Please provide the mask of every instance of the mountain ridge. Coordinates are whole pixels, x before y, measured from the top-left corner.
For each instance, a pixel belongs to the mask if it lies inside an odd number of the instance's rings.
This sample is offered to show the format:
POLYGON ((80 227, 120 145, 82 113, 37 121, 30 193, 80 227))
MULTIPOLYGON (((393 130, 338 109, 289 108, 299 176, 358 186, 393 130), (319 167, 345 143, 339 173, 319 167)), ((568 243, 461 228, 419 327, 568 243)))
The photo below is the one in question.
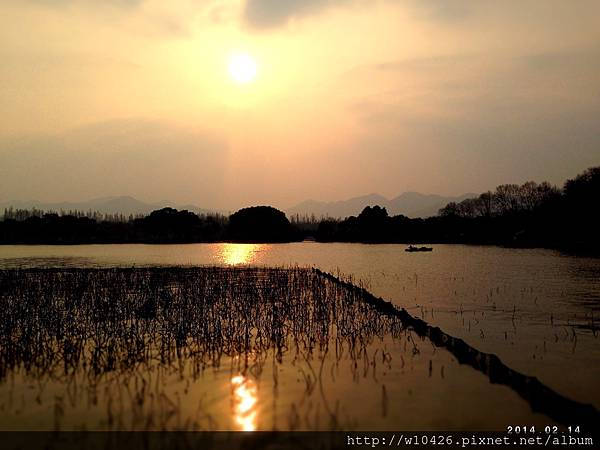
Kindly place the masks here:
POLYGON ((418 192, 408 191, 390 199, 375 193, 354 197, 344 200, 329 201, 329 202, 310 199, 301 202, 285 211, 290 216, 297 215, 314 215, 318 217, 344 218, 350 216, 356 216, 367 206, 379 205, 386 208, 390 216, 401 214, 411 218, 422 217, 429 217, 437 215, 438 211, 450 202, 459 202, 467 198, 476 196, 476 194, 468 193, 458 196, 443 196, 436 194, 423 194, 418 192))
MULTIPOLYGON (((460 196, 452 197, 408 191, 389 199, 377 193, 372 193, 347 199, 326 202, 312 199, 303 201, 292 207, 285 210, 286 214, 290 217, 297 214, 301 216, 314 214, 318 218, 322 217, 343 218, 354 215, 358 215, 366 206, 378 205, 386 208, 390 216, 401 214, 411 218, 420 217, 428 217, 437 215, 438 210, 453 201, 459 202, 466 198, 477 196, 473 194, 464 194, 460 196)), ((185 209, 199 214, 218 213, 225 213, 219 210, 202 208, 192 204, 178 204, 165 199, 158 202, 145 202, 128 195, 122 196, 110 196, 94 198, 86 201, 70 202, 43 202, 35 200, 21 201, 0 201, 0 213, 5 209, 12 207, 16 209, 36 209, 44 211, 66 212, 71 211, 93 211, 105 214, 118 214, 129 215, 148 214, 152 211, 166 207, 171 207, 181 210, 185 209)))

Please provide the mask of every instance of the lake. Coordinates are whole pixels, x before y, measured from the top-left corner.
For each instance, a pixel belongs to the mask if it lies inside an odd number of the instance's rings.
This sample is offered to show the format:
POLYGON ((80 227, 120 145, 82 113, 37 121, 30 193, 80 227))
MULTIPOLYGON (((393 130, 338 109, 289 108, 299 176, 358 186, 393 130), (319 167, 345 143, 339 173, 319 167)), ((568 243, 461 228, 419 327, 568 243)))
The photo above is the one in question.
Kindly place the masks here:
MULTIPOLYGON (((439 327, 482 351, 496 354, 509 366, 528 375, 536 376, 549 387, 574 400, 591 403, 600 408, 600 292, 600 259, 569 256, 553 250, 451 245, 436 245, 432 253, 405 253, 403 245, 326 244, 306 242, 285 244, 215 244, 147 245, 35 246, 0 246, 0 268, 37 267, 133 267, 184 265, 316 267, 328 272, 353 277, 354 284, 362 284, 372 293, 408 310, 411 314, 439 327)), ((473 394, 480 395, 481 382, 472 381, 473 394)), ((414 364, 426 366, 426 360, 414 364)), ((462 367, 453 374, 465 371, 462 367)))

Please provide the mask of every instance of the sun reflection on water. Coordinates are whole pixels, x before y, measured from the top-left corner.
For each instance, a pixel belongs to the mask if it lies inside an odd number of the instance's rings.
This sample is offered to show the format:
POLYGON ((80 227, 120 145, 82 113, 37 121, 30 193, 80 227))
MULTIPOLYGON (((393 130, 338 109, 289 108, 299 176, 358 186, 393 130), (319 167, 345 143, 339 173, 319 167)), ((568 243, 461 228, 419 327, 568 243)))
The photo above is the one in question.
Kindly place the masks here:
POLYGON ((250 264, 256 262, 258 252, 262 251, 263 245, 259 244, 242 244, 226 243, 221 245, 219 252, 219 258, 224 264, 232 266, 250 264))
POLYGON ((256 404, 258 399, 257 394, 257 388, 255 382, 245 376, 240 375, 232 377, 231 381, 233 388, 233 411, 234 419, 242 431, 255 431, 257 415, 256 404))

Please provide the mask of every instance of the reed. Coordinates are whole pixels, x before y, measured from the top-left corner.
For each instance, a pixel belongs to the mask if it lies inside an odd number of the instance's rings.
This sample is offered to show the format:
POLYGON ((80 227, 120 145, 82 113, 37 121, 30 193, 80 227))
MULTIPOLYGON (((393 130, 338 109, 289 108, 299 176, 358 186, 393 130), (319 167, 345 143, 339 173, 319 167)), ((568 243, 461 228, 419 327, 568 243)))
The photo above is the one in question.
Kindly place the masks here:
POLYGON ((166 268, 100 269, 20 269, 0 271, 0 309, 4 312, 0 324, 0 383, 12 372, 23 369, 26 374, 37 379, 45 376, 64 377, 82 370, 91 381, 111 372, 131 371, 154 360, 169 366, 183 360, 199 367, 218 367, 223 357, 243 359, 248 355, 260 360, 260 355, 273 350, 279 358, 291 348, 310 356, 314 350, 325 351, 332 341, 356 354, 374 338, 392 332, 397 336, 403 325, 398 318, 383 316, 363 300, 363 290, 349 289, 313 270, 300 268, 225 268, 213 267, 193 268, 170 267, 166 268))

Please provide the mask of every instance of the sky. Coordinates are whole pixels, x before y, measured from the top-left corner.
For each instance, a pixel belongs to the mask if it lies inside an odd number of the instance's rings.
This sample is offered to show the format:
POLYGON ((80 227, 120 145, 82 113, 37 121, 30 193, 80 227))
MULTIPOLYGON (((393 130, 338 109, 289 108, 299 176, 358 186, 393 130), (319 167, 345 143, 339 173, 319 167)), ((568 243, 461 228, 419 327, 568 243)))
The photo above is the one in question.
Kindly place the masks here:
POLYGON ((168 200, 208 208, 233 210, 243 206, 265 204, 286 208, 307 199, 336 200, 377 192, 390 198, 406 191, 452 195, 489 190, 500 184, 547 180, 558 185, 590 166, 600 165, 600 1, 588 0, 170 0, 2 0, 0 10, 0 200, 82 201, 97 197, 127 195, 146 201, 168 200), (256 63, 256 78, 242 84, 228 73, 231 54, 246 54, 256 63))

